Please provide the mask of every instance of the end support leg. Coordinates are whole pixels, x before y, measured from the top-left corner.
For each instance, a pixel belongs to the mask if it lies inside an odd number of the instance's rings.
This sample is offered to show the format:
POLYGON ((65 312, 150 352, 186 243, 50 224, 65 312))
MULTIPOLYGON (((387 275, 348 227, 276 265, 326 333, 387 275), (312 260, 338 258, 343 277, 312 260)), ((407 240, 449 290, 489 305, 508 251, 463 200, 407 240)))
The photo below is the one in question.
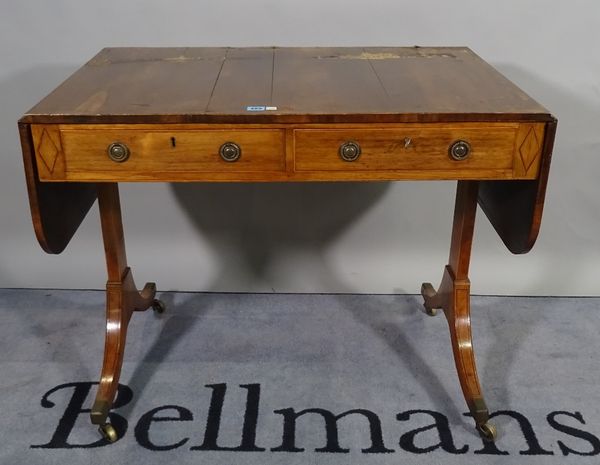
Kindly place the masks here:
POLYGON ((95 400, 90 415, 92 423, 99 426, 100 431, 107 440, 113 442, 118 439, 115 429, 108 422, 108 416, 116 395, 122 366, 128 325, 134 311, 143 311, 151 307, 164 309, 164 305, 155 299, 156 287, 154 283, 147 283, 141 291, 137 289, 130 268, 127 266, 118 188, 116 183, 98 184, 98 194, 102 228, 108 275, 106 290, 106 331, 104 356, 100 380, 95 400))
POLYGON ((436 309, 443 309, 449 326, 454 358, 458 376, 465 400, 479 432, 484 439, 494 441, 496 437, 496 429, 489 421, 489 412, 485 403, 478 378, 472 340, 470 314, 470 284, 468 273, 477 202, 478 183, 474 181, 458 181, 449 263, 445 268, 441 284, 436 292, 431 283, 423 283, 421 290, 426 311, 429 315, 436 309))

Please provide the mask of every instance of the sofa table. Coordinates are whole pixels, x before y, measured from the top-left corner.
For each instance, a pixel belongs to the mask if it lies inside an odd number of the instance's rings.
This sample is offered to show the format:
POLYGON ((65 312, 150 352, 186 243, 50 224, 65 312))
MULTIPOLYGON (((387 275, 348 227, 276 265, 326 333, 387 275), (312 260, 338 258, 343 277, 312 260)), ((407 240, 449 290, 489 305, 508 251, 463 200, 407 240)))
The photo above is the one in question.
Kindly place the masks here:
POLYGON ((90 418, 108 440, 115 441, 118 435, 107 419, 119 382, 128 325, 133 311, 165 308, 155 297, 155 284, 149 283, 139 292, 126 259, 118 182, 242 182, 458 180, 449 260, 437 292, 429 282, 422 285, 425 311, 432 315, 442 308, 448 321, 456 368, 466 402, 482 438, 494 441, 496 434, 478 380, 471 336, 468 272, 476 208, 478 203, 511 253, 526 253, 533 246, 539 231, 557 119, 468 48, 105 48, 21 118, 19 125, 30 204, 36 236, 45 252, 58 254, 66 247, 97 197, 108 271, 105 350, 100 382, 90 418))

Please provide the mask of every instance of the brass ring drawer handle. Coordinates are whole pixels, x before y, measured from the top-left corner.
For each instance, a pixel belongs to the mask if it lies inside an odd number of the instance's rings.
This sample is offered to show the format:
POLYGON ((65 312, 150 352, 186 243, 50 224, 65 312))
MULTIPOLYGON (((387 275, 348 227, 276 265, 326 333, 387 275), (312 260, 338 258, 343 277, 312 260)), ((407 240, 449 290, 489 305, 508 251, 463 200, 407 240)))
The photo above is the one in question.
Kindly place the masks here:
POLYGON ((241 156, 241 150, 240 146, 233 142, 227 142, 222 144, 219 152, 222 159, 227 162, 234 162, 238 160, 241 156))
POLYGON ((119 142, 114 142, 109 145, 107 149, 108 155, 111 160, 115 162, 121 163, 126 161, 130 155, 130 151, 126 144, 119 142))
POLYGON ((452 159, 459 161, 466 159, 469 155, 471 150, 471 146, 467 141, 461 140, 457 140, 451 144, 449 150, 449 154, 452 159))
POLYGON ((347 141, 340 146, 339 150, 339 154, 343 161, 351 162, 356 161, 359 157, 361 153, 361 148, 359 144, 353 141, 347 141))

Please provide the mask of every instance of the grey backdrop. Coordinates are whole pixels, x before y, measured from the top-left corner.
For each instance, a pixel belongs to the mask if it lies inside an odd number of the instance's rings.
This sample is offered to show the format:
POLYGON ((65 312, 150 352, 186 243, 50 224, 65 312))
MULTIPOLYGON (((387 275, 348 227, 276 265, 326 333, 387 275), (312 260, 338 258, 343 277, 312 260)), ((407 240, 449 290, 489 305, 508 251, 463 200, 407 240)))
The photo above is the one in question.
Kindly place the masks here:
MULTIPOLYGON (((438 45, 468 45, 559 117, 559 127, 542 231, 533 253, 514 257, 507 252, 481 213, 477 222, 471 275, 474 293, 497 294, 596 295, 600 294, 600 187, 596 181, 600 175, 600 5, 596 0, 549 1, 437 1, 281 0, 159 1, 1 0, 0 29, 0 287, 101 288, 105 281, 103 251, 95 208, 66 252, 58 256, 46 256, 35 242, 28 209, 16 123, 19 116, 101 48, 107 46, 199 46, 438 45)), ((404 182, 375 184, 203 185, 130 184, 122 187, 128 255, 139 282, 156 279, 159 289, 244 291, 339 292, 417 292, 422 280, 438 281, 447 258, 455 184, 404 182)))

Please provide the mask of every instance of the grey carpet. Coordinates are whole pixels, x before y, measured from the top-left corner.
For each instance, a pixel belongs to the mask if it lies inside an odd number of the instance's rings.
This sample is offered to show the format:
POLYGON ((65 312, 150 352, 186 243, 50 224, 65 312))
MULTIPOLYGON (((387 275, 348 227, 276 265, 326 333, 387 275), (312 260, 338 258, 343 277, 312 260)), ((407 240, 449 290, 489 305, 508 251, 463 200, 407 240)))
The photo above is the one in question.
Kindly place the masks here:
POLYGON ((101 362, 104 294, 96 291, 1 290, 0 295, 0 464, 117 464, 121 463, 234 464, 596 464, 600 463, 600 379, 597 332, 600 327, 600 298, 530 298, 474 297, 472 301, 473 326, 479 371, 489 408, 496 413, 500 436, 496 447, 484 447, 465 414, 466 410, 454 368, 444 316, 430 318, 419 311, 421 299, 415 296, 162 293, 169 312, 157 317, 149 312, 133 315, 122 375, 121 402, 127 404, 113 411, 124 436, 115 444, 102 443, 82 410, 90 407, 101 362), (330 422, 328 437, 323 416, 354 412, 330 422), (306 409, 318 409, 292 418, 306 409))

